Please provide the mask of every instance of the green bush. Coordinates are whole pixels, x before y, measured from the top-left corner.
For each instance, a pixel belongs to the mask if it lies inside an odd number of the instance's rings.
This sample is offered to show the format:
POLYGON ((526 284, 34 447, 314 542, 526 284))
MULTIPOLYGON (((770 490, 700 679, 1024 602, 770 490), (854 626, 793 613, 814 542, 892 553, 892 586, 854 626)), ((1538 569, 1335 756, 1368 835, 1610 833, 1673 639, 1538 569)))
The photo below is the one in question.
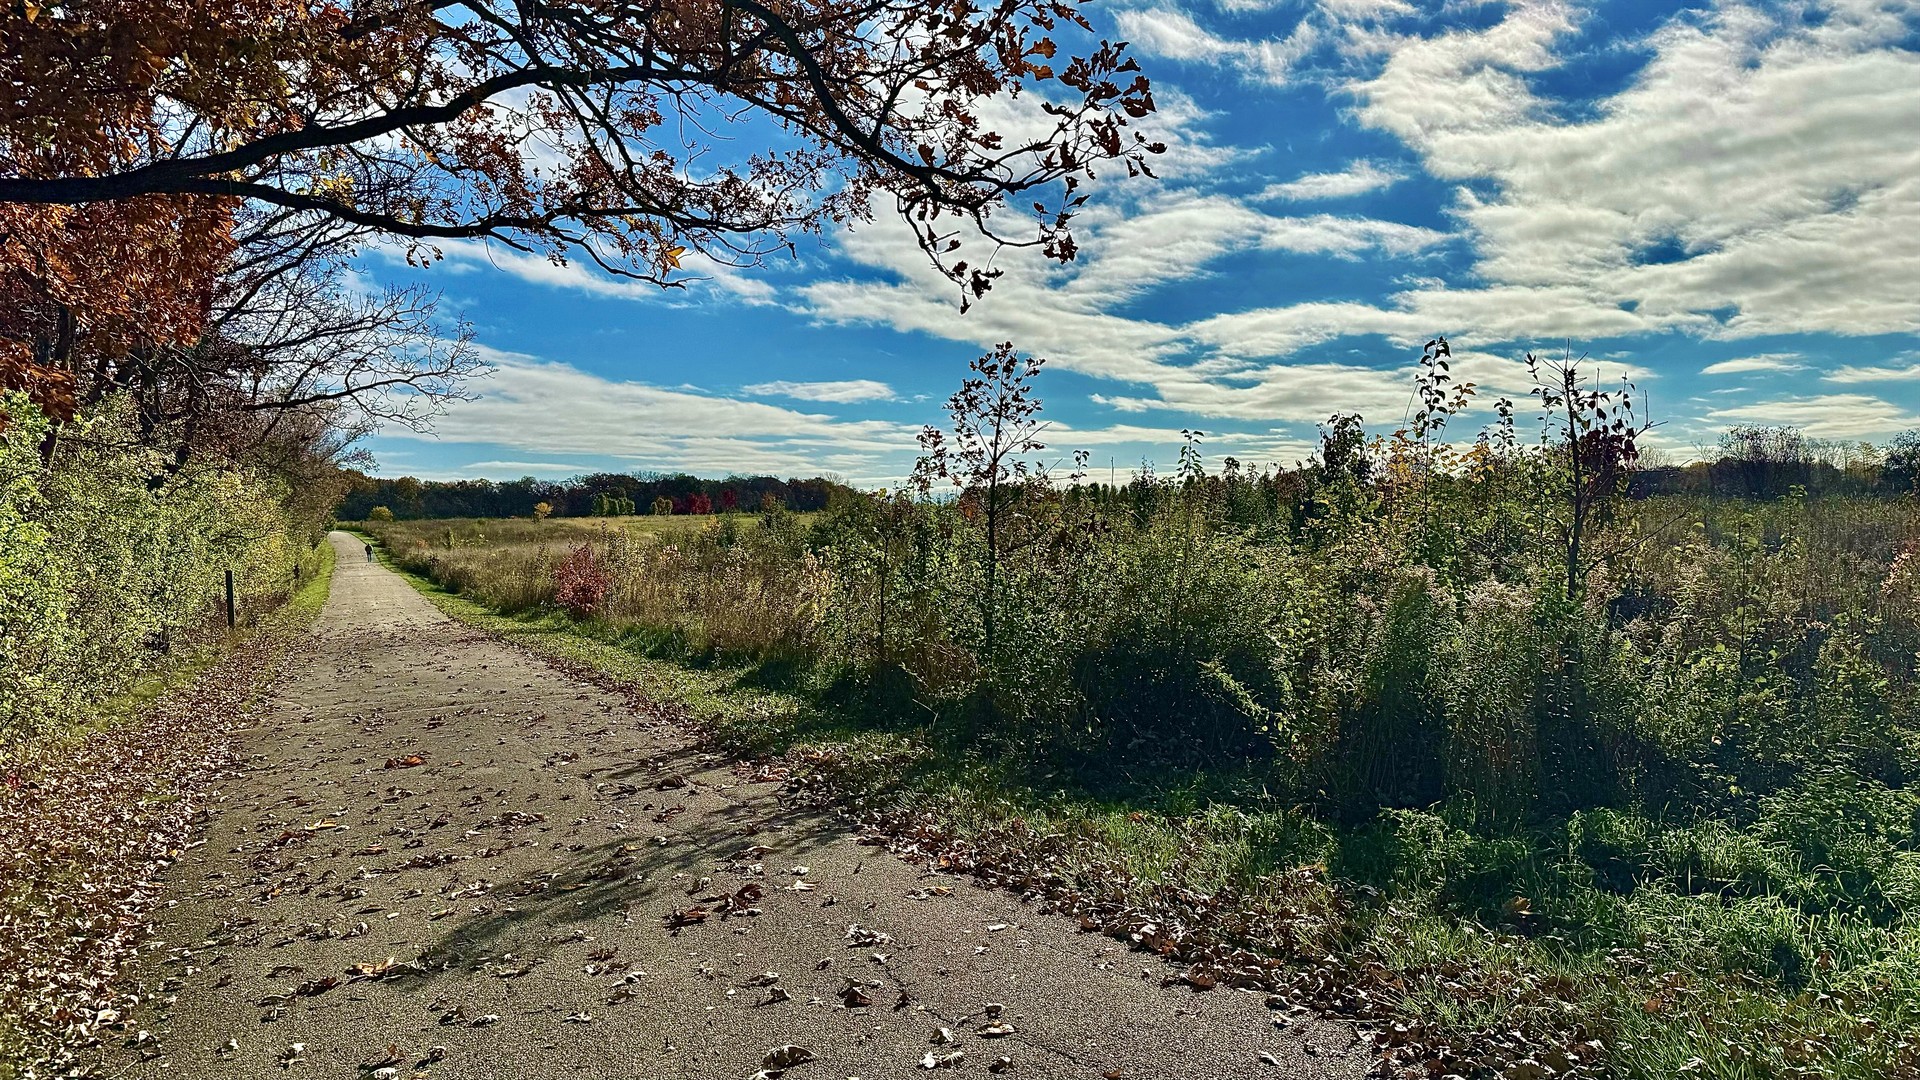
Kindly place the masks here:
MULTIPOLYGON (((945 810, 1031 821, 1042 815, 1104 840, 1155 888, 1244 890, 1293 911, 1303 881, 1332 892, 1307 935, 1401 990, 1386 1007, 1438 1029, 1505 1032, 1543 1017, 1604 1044, 1620 1076, 1894 1076, 1920 1007, 1920 503, 1841 495, 1765 502, 1671 494, 1614 505, 1583 550, 1606 553, 1570 597, 1560 536, 1542 525, 1543 471, 1521 450, 1483 450, 1435 471, 1401 448, 1364 482, 1325 470, 1136 478, 1131 484, 1022 488, 1008 496, 994 589, 995 656, 986 655, 983 529, 977 505, 890 495, 843 499, 806 524, 785 513, 680 530, 676 518, 642 518, 588 537, 613 569, 610 597, 590 620, 654 651, 743 664, 809 693, 854 744, 898 738, 887 776, 945 810)), ((508 611, 551 607, 554 561, 568 548, 548 529, 480 533, 465 522, 382 527, 400 562, 508 611)))
POLYGON ((0 434, 0 738, 19 739, 45 728, 74 722, 164 656, 224 630, 218 607, 225 570, 234 570, 242 614, 268 607, 291 590, 294 567, 307 542, 294 536, 277 482, 238 468, 189 468, 169 476, 162 454, 131 447, 124 416, 110 407, 63 431, 49 464, 39 458, 47 423, 17 397, 5 402, 9 423, 0 434))

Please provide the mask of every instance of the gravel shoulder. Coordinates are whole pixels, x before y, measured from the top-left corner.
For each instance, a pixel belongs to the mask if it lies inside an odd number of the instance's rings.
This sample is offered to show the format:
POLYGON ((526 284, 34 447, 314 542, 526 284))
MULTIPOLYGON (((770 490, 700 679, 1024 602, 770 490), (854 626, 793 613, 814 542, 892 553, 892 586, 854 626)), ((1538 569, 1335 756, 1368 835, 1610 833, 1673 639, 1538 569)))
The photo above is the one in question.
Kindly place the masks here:
POLYGON ((1022 901, 864 845, 838 819, 784 799, 779 780, 707 753, 671 712, 634 704, 445 616, 394 574, 363 559, 357 539, 333 534, 339 562, 328 606, 268 706, 239 735, 242 766, 215 801, 205 840, 170 869, 144 974, 147 1039, 113 1052, 112 1071, 135 1077, 753 1077, 773 1047, 803 1046, 814 1060, 787 1068, 790 1078, 905 1077, 959 1052, 947 1067, 978 1074, 1007 1057, 1013 1077, 1362 1077, 1372 1060, 1347 1026, 1308 1019, 1279 1025, 1259 994, 1161 985, 1173 968, 1022 901))

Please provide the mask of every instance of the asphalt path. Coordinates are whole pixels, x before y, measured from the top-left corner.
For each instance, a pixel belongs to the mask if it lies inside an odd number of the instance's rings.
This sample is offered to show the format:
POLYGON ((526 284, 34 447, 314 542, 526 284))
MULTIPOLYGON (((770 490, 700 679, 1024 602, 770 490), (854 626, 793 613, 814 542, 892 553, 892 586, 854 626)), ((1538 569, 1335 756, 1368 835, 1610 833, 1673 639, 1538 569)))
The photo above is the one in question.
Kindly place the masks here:
POLYGON ((1162 985, 1172 968, 1008 895, 863 845, 840 818, 785 798, 779 780, 710 753, 667 711, 611 693, 446 616, 392 572, 365 561, 359 540, 334 533, 338 564, 329 603, 258 724, 242 733, 245 768, 223 791, 203 842, 173 865, 142 977, 147 998, 134 1046, 117 1049, 109 1069, 134 1077, 746 1078, 768 1069, 798 1080, 988 1074, 1041 1078, 1359 1078, 1372 1062, 1347 1026, 1271 1011, 1260 994, 1162 985))

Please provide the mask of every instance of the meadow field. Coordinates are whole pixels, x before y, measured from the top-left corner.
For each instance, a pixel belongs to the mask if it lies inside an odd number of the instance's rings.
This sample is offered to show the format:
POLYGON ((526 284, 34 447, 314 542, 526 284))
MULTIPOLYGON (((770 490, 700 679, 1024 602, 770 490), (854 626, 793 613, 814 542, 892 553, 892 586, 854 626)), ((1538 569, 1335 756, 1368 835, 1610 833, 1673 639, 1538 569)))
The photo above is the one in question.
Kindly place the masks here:
POLYGON ((1391 1045, 1446 1072, 1508 1076, 1894 1077, 1920 1075, 1920 788, 1920 565, 1920 511, 1912 497, 1882 494, 1624 494, 1625 480, 1573 520, 1552 451, 1483 446, 1444 472, 1409 467, 1416 445, 1341 446, 1334 430, 1319 460, 1298 471, 1200 470, 1120 485, 1022 485, 989 515, 976 489, 946 501, 903 494, 845 497, 823 513, 617 520, 425 521, 370 524, 395 564, 461 597, 467 616, 682 698, 739 754, 783 754, 816 785, 888 826, 968 853, 962 863, 1035 892, 1166 953, 1215 959, 1239 949, 1285 962, 1265 984, 1293 1001, 1372 1022, 1391 1045))

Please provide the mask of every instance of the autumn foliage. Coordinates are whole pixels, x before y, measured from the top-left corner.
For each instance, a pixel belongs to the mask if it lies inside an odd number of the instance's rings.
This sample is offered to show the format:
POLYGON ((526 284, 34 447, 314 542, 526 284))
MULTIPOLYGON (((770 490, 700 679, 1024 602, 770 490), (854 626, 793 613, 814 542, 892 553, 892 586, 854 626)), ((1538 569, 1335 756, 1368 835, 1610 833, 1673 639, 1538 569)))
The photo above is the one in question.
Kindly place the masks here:
POLYGON ((591 545, 583 544, 574 548, 554 571, 554 601, 575 618, 586 618, 596 613, 604 603, 611 585, 611 579, 601 557, 591 545))
POLYGON ((356 308, 337 283, 338 265, 375 236, 399 241, 417 261, 438 258, 438 242, 482 239, 670 286, 683 283, 695 257, 741 265, 790 248, 796 236, 863 219, 888 203, 911 223, 920 247, 970 298, 987 290, 998 273, 966 241, 1035 246, 1057 260, 1075 255, 1071 221, 1087 197, 1083 185, 1110 164, 1136 175, 1164 148, 1131 126, 1155 109, 1150 86, 1122 45, 1099 39, 1071 0, 926 5, 895 0, 693 0, 537 6, 488 0, 316 3, 305 0, 75 0, 55 5, 26 0, 0 26, 0 385, 25 391, 57 418, 106 395, 141 387, 143 436, 187 441, 224 425, 202 422, 221 409, 361 409, 367 421, 419 422, 366 403, 397 387, 434 402, 473 364, 457 351, 409 365, 397 337, 423 341, 431 322, 419 297, 397 296, 385 311, 356 308), (270 323, 291 294, 375 341, 318 386, 289 387, 315 360, 241 317, 265 307, 270 323))

